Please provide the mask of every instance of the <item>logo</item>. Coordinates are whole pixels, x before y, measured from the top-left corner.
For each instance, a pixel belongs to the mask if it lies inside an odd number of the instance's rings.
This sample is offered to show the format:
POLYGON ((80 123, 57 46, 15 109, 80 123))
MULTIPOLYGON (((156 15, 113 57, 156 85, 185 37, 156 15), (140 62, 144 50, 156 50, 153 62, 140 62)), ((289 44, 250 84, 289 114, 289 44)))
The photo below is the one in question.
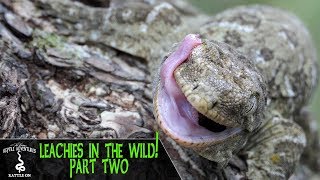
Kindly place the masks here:
POLYGON ((25 145, 22 143, 19 142, 17 143, 12 144, 8 147, 3 149, 3 154, 16 153, 17 155, 17 162, 15 166, 14 166, 17 173, 12 173, 8 174, 8 177, 31 177, 31 174, 27 173, 22 173, 26 171, 25 162, 23 159, 22 154, 28 153, 32 153, 34 154, 36 153, 36 149, 25 145))

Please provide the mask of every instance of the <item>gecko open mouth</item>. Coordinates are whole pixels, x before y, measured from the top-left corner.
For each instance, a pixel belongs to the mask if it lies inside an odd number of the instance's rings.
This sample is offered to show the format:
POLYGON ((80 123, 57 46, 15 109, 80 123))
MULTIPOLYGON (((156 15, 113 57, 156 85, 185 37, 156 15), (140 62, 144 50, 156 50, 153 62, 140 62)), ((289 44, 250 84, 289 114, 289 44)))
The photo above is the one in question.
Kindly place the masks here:
POLYGON ((211 120, 202 114, 200 113, 198 113, 198 124, 203 127, 209 130, 210 131, 215 132, 219 133, 217 132, 222 132, 227 129, 227 127, 218 123, 214 122, 216 121, 211 120))
POLYGON ((239 127, 227 127, 217 123, 213 120, 200 113, 190 104, 173 77, 173 73, 176 68, 187 59, 193 48, 201 43, 201 40, 198 35, 191 34, 186 36, 186 37, 181 43, 177 51, 173 52, 165 61, 162 66, 160 74, 160 82, 157 87, 154 101, 155 109, 155 115, 160 126, 165 133, 178 142, 179 142, 186 146, 190 146, 204 144, 207 142, 221 141, 238 134, 243 130, 239 127))
POLYGON ((158 123, 164 132, 176 141, 181 143, 186 146, 190 146, 207 142, 220 141, 224 140, 237 134, 243 130, 239 127, 229 127, 219 124, 200 113, 189 103, 183 93, 177 93, 174 97, 170 95, 164 87, 158 90, 154 100, 155 106, 155 114, 157 118, 158 123))

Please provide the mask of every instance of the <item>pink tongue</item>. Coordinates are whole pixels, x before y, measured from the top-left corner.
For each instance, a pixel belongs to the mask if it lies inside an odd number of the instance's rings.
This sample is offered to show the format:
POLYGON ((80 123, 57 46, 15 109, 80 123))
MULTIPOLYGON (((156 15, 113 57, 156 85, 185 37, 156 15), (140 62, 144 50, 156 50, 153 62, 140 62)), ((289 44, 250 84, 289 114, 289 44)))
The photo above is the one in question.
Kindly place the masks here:
POLYGON ((170 55, 165 61, 162 66, 160 74, 161 79, 161 83, 164 87, 165 93, 168 97, 170 99, 173 111, 179 114, 181 119, 188 120, 197 124, 197 115, 196 111, 187 100, 183 93, 182 93, 175 80, 173 74, 175 69, 189 57, 193 48, 202 43, 198 35, 192 34, 188 34, 180 44, 177 50, 170 55))
POLYGON ((202 43, 200 37, 199 39, 199 35, 193 34, 188 34, 180 44, 177 50, 170 55, 165 61, 162 66, 160 74, 161 78, 161 79, 165 85, 169 81, 175 81, 173 77, 173 73, 176 68, 189 57, 193 48, 202 43))

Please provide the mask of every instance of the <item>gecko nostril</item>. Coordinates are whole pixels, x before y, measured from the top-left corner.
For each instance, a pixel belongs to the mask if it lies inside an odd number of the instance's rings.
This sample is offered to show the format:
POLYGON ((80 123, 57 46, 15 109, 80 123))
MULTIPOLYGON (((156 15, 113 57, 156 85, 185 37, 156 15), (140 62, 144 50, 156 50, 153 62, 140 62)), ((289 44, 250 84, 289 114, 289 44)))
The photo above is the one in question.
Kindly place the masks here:
POLYGON ((212 108, 214 108, 218 103, 218 101, 214 101, 216 102, 213 102, 212 108))
POLYGON ((213 101, 211 104, 210 102, 207 108, 208 110, 212 110, 216 105, 217 107, 218 101, 213 101))
POLYGON ((193 88, 192 90, 194 90, 198 88, 199 86, 197 83, 193 88))

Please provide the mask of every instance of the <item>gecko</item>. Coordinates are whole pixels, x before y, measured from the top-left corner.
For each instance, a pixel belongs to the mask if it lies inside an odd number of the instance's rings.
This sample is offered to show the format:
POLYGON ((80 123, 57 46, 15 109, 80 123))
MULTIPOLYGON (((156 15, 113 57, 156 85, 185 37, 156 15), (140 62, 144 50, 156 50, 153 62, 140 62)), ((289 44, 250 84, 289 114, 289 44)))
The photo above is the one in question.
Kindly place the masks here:
POLYGON ((190 34, 185 37, 171 54, 165 59, 160 68, 154 87, 154 114, 161 129, 171 138, 181 145, 192 149, 202 156, 212 161, 225 165, 234 154, 241 153, 247 157, 248 172, 247 177, 254 179, 288 179, 292 174, 307 143, 307 139, 303 130, 295 121, 300 111, 305 105, 317 83, 317 71, 315 51, 310 37, 303 25, 297 18, 290 14, 274 8, 265 6, 248 6, 227 10, 219 14, 210 22, 200 28, 200 35, 190 34))
MULTIPOLYGON (((224 11, 213 16, 203 15, 187 4, 169 0, 141 1, 127 2, 111 1, 102 7, 92 7, 79 1, 67 1, 63 0, 51 1, 42 0, 35 3, 37 13, 20 14, 26 18, 32 17, 33 23, 59 35, 69 37, 67 42, 82 44, 87 44, 104 50, 111 62, 121 61, 114 56, 125 54, 124 58, 133 59, 140 63, 144 61, 148 63, 150 75, 147 79, 153 79, 153 103, 154 115, 159 127, 165 134, 162 138, 175 145, 182 160, 190 164, 191 169, 196 169, 203 176, 209 175, 194 162, 191 157, 198 155, 205 158, 208 167, 214 162, 218 163, 220 171, 235 157, 240 157, 246 164, 245 177, 251 179, 263 179, 268 178, 287 179, 294 174, 295 168, 300 162, 315 167, 319 167, 316 153, 319 148, 315 132, 311 127, 314 121, 309 115, 306 107, 318 82, 318 73, 315 49, 308 31, 298 18, 290 13, 276 8, 260 5, 235 7, 224 11), (51 23, 51 27, 42 21, 42 17, 51 23), (188 153, 180 153, 187 149, 188 153)), ((128 119, 121 128, 112 128, 119 137, 128 137, 132 131, 127 130, 133 127, 128 119)), ((106 75, 114 74, 123 84, 132 78, 112 68, 106 71, 106 75)), ((137 73, 136 77, 137 85, 131 83, 132 91, 136 91, 145 79, 137 73)), ((67 68, 83 67, 82 61, 68 61, 67 68)), ((143 124, 152 123, 147 121, 141 112, 144 123, 139 123, 139 129, 134 131, 146 132, 143 124)), ((78 53, 80 59, 91 53, 78 53)), ((94 71, 90 71, 93 77, 101 77, 94 71)), ((57 63, 52 64, 59 67, 64 57, 57 63)), ((99 67, 99 73, 108 66, 99 67)), ((71 114, 72 119, 78 117, 71 114)), ((102 119, 98 114, 95 118, 102 119)), ((36 31, 33 36, 38 36, 36 31)), ((148 92, 142 96, 148 96, 148 92)), ((15 6, 20 7, 18 2, 15 6)))

